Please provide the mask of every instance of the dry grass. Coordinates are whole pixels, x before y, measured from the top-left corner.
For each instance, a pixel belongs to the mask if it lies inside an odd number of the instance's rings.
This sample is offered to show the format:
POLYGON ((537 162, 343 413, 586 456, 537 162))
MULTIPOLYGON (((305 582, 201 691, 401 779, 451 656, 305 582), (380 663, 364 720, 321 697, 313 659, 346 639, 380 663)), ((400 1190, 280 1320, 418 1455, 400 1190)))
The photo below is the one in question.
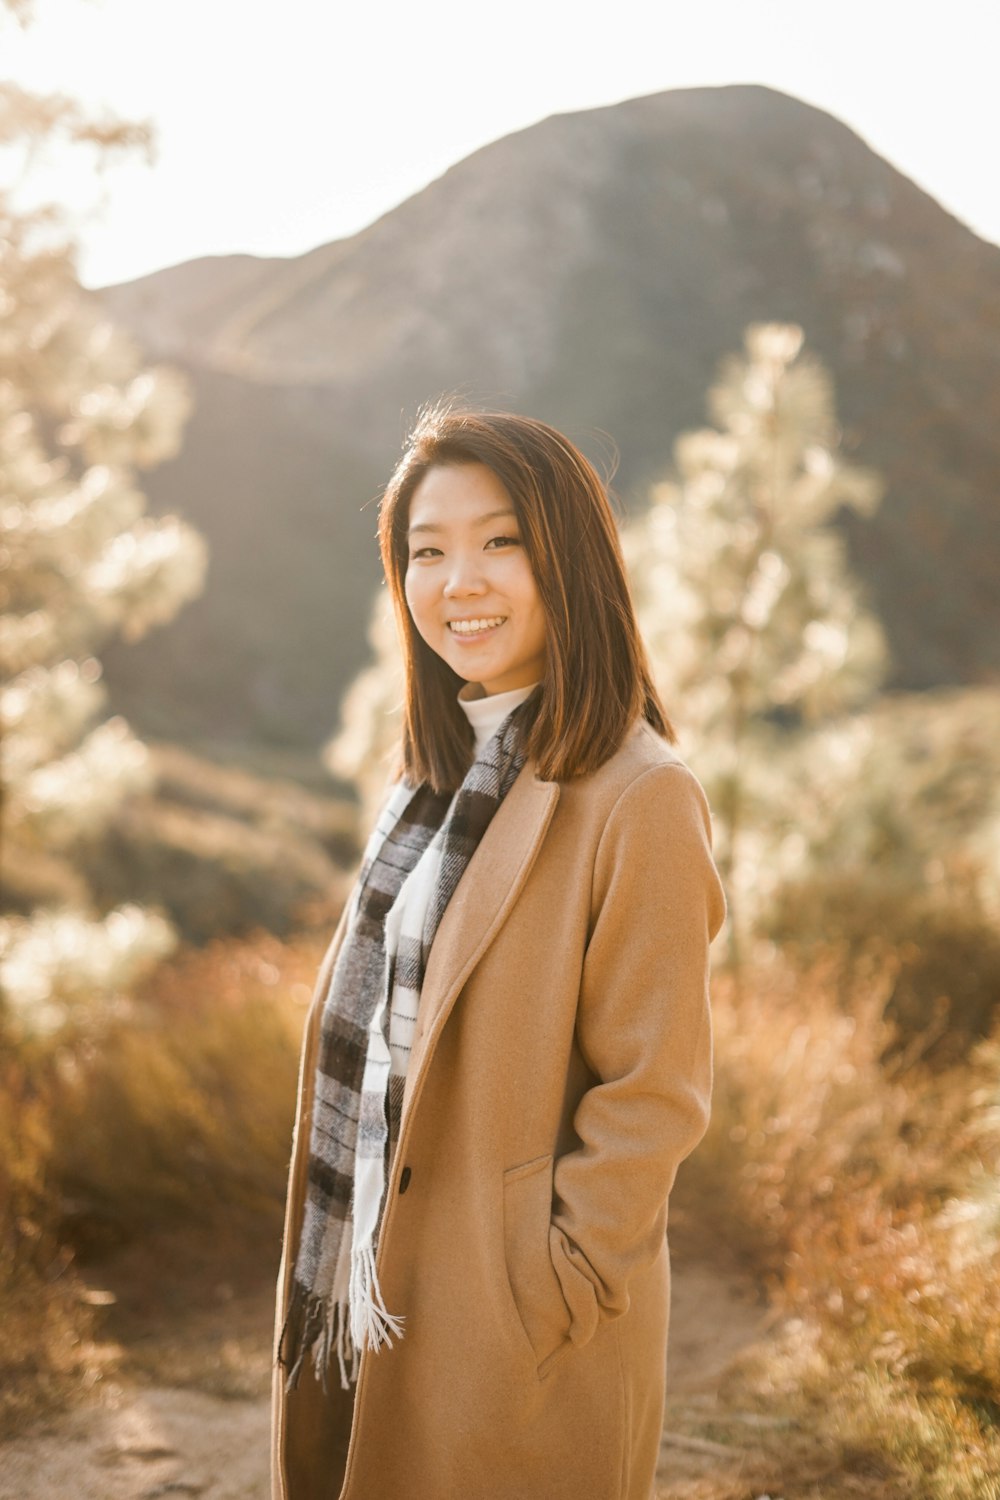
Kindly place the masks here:
POLYGON ((699 1198, 689 1209, 736 1241, 785 1316, 784 1329, 767 1354, 739 1371, 764 1409, 779 1404, 839 1443, 844 1465, 879 1465, 910 1480, 922 1500, 984 1500, 1000 1496, 1000 1044, 1000 1037, 981 1040, 963 1063, 942 1071, 921 1061, 919 1037, 903 1047, 884 1014, 896 967, 872 962, 844 994, 843 977, 830 961, 803 975, 773 962, 737 992, 724 975, 719 981, 715 1009, 717 1073, 713 1121, 685 1190, 699 1198))
POLYGON ((226 940, 181 956, 161 969, 131 1010, 98 1028, 47 1045, 8 1051, 0 1086, 0 1293, 4 1330, 0 1354, 0 1432, 16 1430, 33 1413, 95 1382, 115 1355, 114 1346, 94 1334, 107 1315, 92 1284, 94 1264, 187 1226, 210 1244, 240 1233, 268 1247, 278 1242, 290 1142, 298 1043, 324 940, 306 939, 292 949, 263 934, 249 944, 226 940))

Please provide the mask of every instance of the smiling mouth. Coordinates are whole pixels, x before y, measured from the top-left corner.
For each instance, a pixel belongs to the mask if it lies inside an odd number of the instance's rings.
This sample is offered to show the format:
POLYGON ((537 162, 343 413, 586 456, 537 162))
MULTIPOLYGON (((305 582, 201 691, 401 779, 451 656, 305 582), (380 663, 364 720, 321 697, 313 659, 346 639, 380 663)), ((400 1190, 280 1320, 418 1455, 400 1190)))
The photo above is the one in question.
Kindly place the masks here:
POLYGON ((464 638, 477 637, 490 632, 504 623, 507 617, 484 617, 477 619, 448 621, 448 628, 455 635, 464 638))

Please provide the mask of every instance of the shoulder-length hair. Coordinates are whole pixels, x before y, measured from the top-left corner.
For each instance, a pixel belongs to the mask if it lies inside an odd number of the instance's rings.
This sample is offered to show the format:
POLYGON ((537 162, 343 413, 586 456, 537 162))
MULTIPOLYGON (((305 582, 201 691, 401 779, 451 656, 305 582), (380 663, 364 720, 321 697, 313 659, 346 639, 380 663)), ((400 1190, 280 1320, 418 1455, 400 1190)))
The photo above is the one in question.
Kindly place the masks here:
POLYGON ((543 779, 568 780, 596 770, 619 748, 630 726, 641 715, 669 742, 677 738, 655 688, 635 614, 616 524, 606 487, 589 461, 565 436, 541 421, 512 413, 471 411, 441 401, 423 409, 380 501, 378 533, 383 566, 393 602, 403 655, 405 695, 400 768, 411 782, 428 782, 438 792, 457 788, 470 766, 474 741, 472 729, 456 698, 464 680, 426 644, 414 625, 405 597, 410 502, 423 476, 433 467, 479 463, 489 467, 510 496, 546 617, 546 659, 541 687, 523 705, 522 744, 543 779))

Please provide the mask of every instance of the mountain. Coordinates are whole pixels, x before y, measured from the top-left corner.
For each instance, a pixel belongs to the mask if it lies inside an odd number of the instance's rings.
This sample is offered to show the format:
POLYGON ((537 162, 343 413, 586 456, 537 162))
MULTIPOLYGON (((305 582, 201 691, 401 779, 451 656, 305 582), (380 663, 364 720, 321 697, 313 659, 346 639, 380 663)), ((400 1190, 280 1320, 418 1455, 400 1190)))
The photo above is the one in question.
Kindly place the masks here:
POLYGON ((197 404, 182 453, 147 479, 153 511, 180 510, 206 534, 213 552, 206 594, 169 628, 134 646, 116 646, 104 656, 113 702, 144 733, 232 745, 251 739, 302 749, 317 745, 335 728, 340 692, 367 655, 364 627, 380 572, 375 539, 377 498, 421 401, 451 389, 481 403, 530 412, 566 430, 605 469, 614 444, 621 458, 614 482, 625 509, 642 506, 648 484, 668 469, 676 435, 706 422, 704 396, 722 356, 741 347, 745 325, 756 320, 795 320, 834 376, 846 452, 883 473, 888 493, 874 518, 844 518, 852 560, 889 635, 895 688, 992 681, 1000 677, 1000 249, 979 239, 829 114, 767 87, 741 85, 676 90, 544 121, 479 150, 357 235, 288 260, 224 257, 194 261, 99 293, 112 316, 132 332, 151 358, 172 360, 189 374, 197 404))

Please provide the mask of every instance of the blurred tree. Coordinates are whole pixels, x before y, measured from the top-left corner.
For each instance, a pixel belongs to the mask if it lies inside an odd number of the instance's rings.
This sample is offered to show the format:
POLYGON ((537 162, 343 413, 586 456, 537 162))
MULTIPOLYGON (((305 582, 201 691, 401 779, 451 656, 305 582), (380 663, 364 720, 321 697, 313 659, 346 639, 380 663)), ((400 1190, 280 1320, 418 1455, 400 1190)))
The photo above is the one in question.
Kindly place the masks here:
MULTIPOLYGON (((173 944, 173 932, 161 914, 128 904, 102 916, 66 859, 76 839, 99 828, 115 804, 148 780, 146 751, 118 716, 91 728, 105 697, 96 652, 114 631, 132 641, 170 618, 202 588, 207 558, 202 538, 176 517, 149 519, 134 473, 175 453, 189 405, 185 383, 170 369, 142 369, 136 352, 77 283, 72 233, 56 205, 25 207, 32 163, 53 142, 96 151, 98 161, 149 142, 146 126, 88 118, 70 99, 32 96, 10 83, 0 83, 0 148, 14 173, 0 188, 0 710, 5 891, 0 927, 0 984, 7 1022, 25 1031, 52 1029, 83 999, 118 994, 173 944)), ((0 29, 29 18, 24 0, 0 0, 0 29)))
POLYGON ((881 633, 849 576, 842 540, 829 524, 842 506, 870 512, 881 500, 882 486, 874 474, 850 465, 840 458, 831 382, 819 360, 803 352, 803 331, 796 325, 756 324, 746 330, 744 354, 726 358, 707 401, 717 428, 685 434, 675 444, 676 477, 653 487, 650 509, 624 529, 623 540, 640 618, 663 695, 684 737, 685 750, 708 789, 719 831, 718 855, 730 902, 730 953, 737 963, 741 931, 767 886, 768 825, 787 822, 790 785, 782 775, 779 748, 789 742, 789 731, 818 725, 871 697, 881 678, 886 658, 881 633))
POLYGON ((375 595, 367 637, 375 660, 360 672, 346 692, 342 701, 340 730, 323 748, 322 760, 331 774, 356 786, 360 802, 359 830, 362 844, 373 826, 385 794, 392 759, 400 737, 403 696, 402 666, 390 595, 384 586, 375 595))

